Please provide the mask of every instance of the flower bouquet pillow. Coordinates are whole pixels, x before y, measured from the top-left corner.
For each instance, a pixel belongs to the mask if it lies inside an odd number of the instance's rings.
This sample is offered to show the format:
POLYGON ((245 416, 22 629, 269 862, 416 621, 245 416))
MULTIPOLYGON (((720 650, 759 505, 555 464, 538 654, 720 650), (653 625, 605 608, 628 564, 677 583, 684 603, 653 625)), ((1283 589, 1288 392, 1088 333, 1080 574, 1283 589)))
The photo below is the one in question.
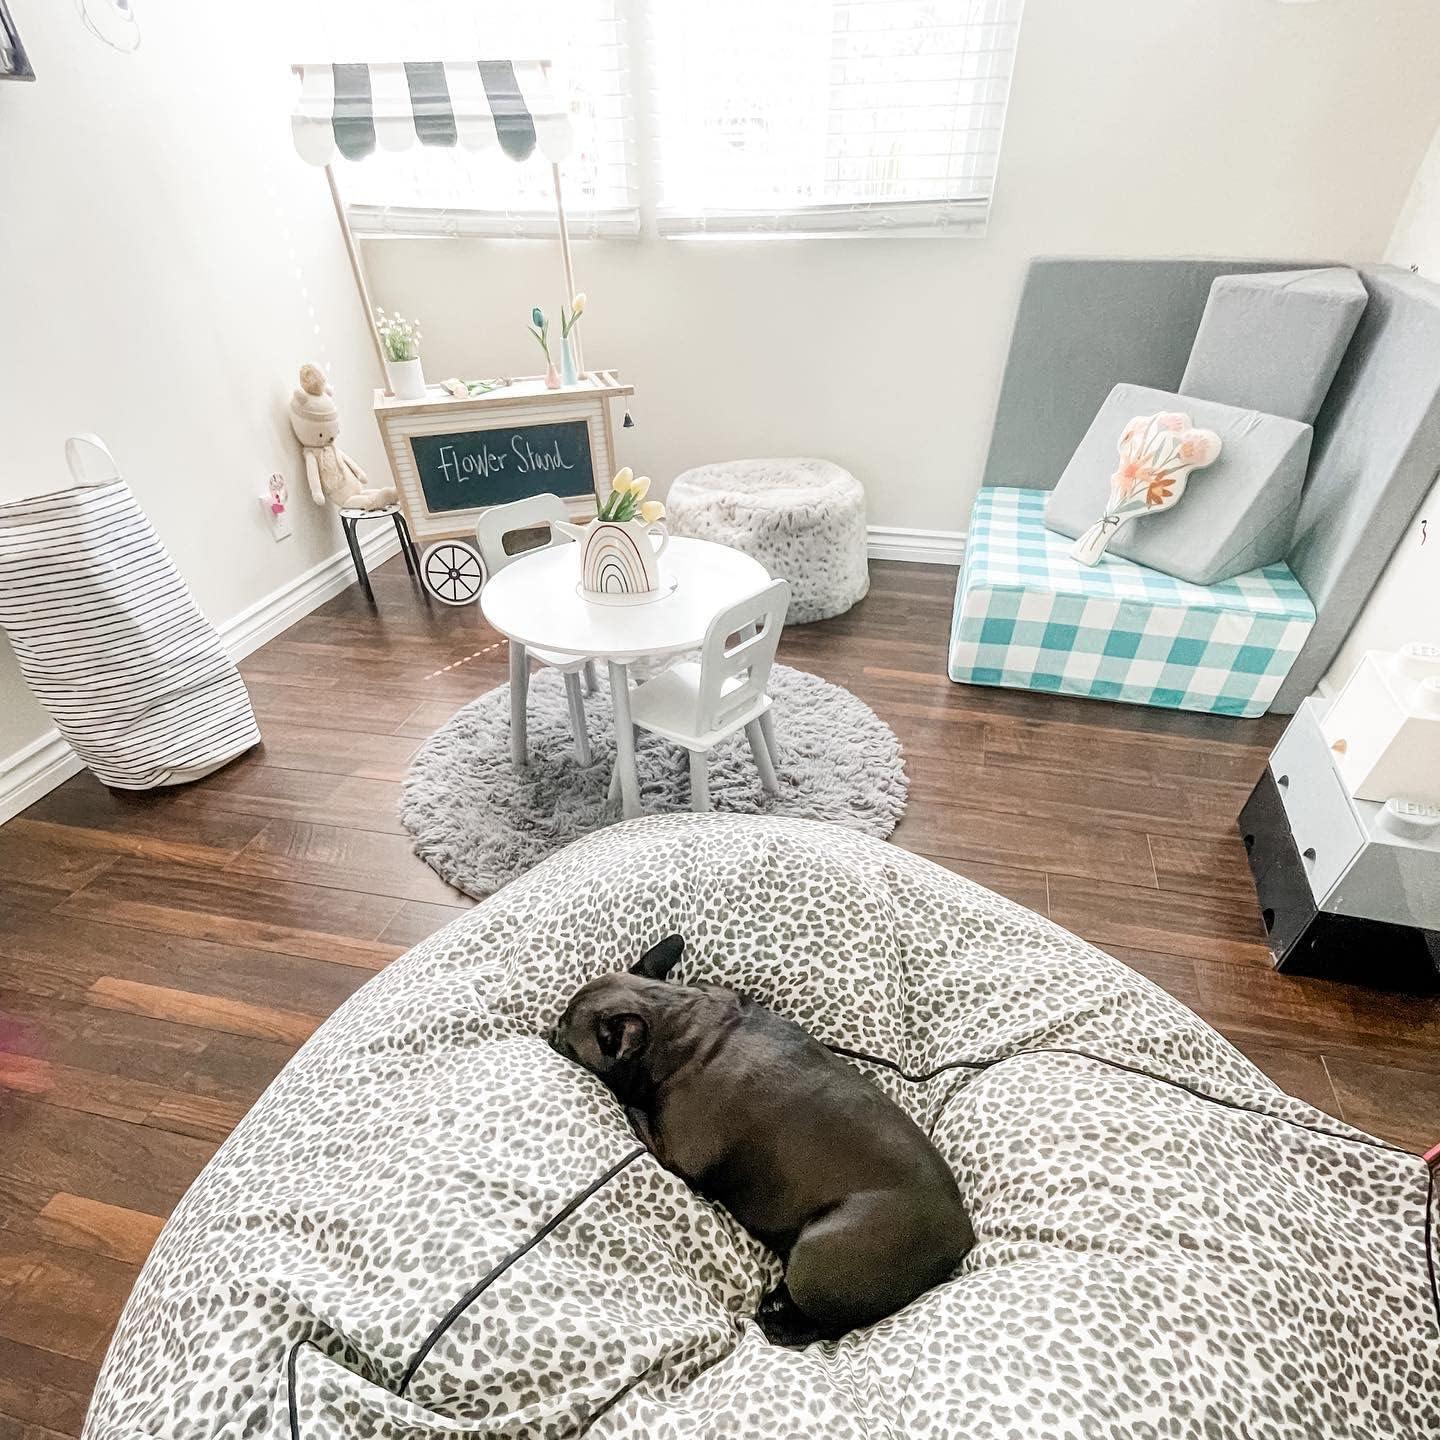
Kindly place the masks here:
POLYGON ((1077 541, 1070 554, 1088 566, 1098 564, 1111 538, 1129 521, 1170 508, 1180 500, 1192 471, 1212 464, 1221 452, 1222 441, 1214 432, 1191 427, 1189 416, 1177 411, 1134 417, 1122 432, 1119 444, 1120 464, 1111 476, 1110 490, 1104 513, 1077 541))
POLYGON ((1290 546, 1310 449, 1311 426, 1294 420, 1132 384, 1112 389, 1045 505, 1045 525, 1054 532, 1085 542, 1072 553, 1089 565, 1108 552, 1195 584, 1212 585, 1283 559, 1290 546))

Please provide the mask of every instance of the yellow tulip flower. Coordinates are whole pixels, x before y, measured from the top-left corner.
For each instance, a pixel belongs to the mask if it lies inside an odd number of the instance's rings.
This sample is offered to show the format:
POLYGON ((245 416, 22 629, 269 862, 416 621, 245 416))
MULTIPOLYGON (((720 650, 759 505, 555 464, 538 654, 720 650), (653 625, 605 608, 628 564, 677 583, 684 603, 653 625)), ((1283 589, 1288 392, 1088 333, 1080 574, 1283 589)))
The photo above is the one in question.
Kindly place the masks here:
POLYGON ((640 515, 643 521, 648 524, 662 519, 666 512, 663 503, 656 501, 646 501, 640 507, 640 515))
POLYGON ((628 488, 637 503, 643 500, 648 492, 651 482, 650 477, 646 476, 634 478, 628 488))
POLYGON ((633 470, 629 467, 623 467, 615 476, 612 482, 612 490, 622 494, 628 493, 632 488, 634 479, 633 470))
POLYGON ((572 299, 571 305, 572 315, 577 317, 582 314, 585 308, 587 298, 585 292, 579 292, 572 299))

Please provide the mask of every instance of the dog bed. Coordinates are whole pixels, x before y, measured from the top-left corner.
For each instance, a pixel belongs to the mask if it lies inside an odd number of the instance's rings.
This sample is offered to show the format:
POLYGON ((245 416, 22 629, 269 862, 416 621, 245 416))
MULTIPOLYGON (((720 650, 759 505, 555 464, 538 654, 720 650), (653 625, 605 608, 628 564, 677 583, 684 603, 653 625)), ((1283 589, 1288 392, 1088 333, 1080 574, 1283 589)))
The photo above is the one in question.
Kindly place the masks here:
POLYGON ((160 1236, 116 1331, 86 1428, 90 1440, 143 1436, 388 1437, 936 1437, 1218 1437, 1421 1437, 1440 1425, 1440 1346, 1427 1218, 1435 1202, 1425 1164, 1282 1094, 1216 1033, 1142 977, 1032 913, 888 844, 813 822, 713 815, 643 818, 573 844, 396 962, 344 1005, 291 1062, 198 1179, 160 1236), (770 1346, 750 1317, 779 1268, 726 1214, 696 1196, 639 1147, 609 1093, 538 1038, 581 982, 621 967, 672 930, 689 941, 678 979, 710 978, 746 989, 852 1057, 929 1132, 954 1168, 979 1238, 958 1276, 873 1328, 800 1351, 770 1346))

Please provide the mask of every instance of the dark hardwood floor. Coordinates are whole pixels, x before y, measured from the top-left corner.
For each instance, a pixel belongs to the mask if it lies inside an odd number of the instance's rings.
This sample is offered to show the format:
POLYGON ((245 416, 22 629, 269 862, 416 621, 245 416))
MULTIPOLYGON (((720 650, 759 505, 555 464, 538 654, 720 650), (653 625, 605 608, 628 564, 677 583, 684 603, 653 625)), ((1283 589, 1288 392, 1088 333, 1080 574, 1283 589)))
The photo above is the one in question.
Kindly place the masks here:
MULTIPOLYGON (((506 679, 506 649, 474 609, 424 608, 395 559, 376 575, 377 614, 353 588, 252 656, 243 667, 266 738, 263 749, 187 790, 124 798, 80 775, 0 829, 0 1440, 76 1434, 110 1330, 161 1223, 202 1165, 299 1044, 354 988, 469 904, 414 858, 395 816, 400 782, 418 744, 461 703, 506 679)), ((893 839, 1048 915, 1146 974, 1213 1023, 1286 1089, 1375 1133, 1418 1149, 1440 1137, 1440 1003, 1276 975, 1270 966, 1234 818, 1282 725, 1277 719, 1242 722, 952 685, 944 673, 953 570, 876 563, 871 597, 842 618, 786 632, 781 658, 851 688, 902 737, 912 783, 908 813, 893 839)))

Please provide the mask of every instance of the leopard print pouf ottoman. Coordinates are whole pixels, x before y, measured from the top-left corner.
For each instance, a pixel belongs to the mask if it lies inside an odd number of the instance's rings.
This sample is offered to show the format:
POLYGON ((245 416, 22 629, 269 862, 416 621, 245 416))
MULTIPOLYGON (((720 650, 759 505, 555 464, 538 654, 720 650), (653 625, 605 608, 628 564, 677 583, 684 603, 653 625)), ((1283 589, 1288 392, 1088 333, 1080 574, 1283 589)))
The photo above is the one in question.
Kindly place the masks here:
POLYGON ((689 469, 675 479, 666 498, 669 529, 678 535, 715 541, 736 548, 760 562, 774 579, 787 579, 793 592, 786 623, 804 624, 841 614, 865 596, 869 588, 865 495, 858 480, 840 466, 817 458, 738 460, 689 469))
POLYGON ((1435 1207, 1424 1162, 1284 1095, 1214 1031, 1147 980, 1033 913, 889 844, 816 822, 692 814, 617 824, 546 861, 388 967, 319 1028, 214 1158, 164 1227, 119 1323, 86 1425, 88 1439, 451 1440, 455 1437, 712 1437, 716 1440, 1311 1440, 1413 1440, 1440 1433, 1440 1345, 1426 1211, 1435 1207), (670 931, 688 939, 680 976, 744 988, 849 1056, 929 1133, 956 1173, 978 1240, 956 1276, 876 1326, 800 1351, 772 1347, 751 1318, 779 1263, 718 1208, 698 1197, 639 1146, 613 1096, 540 1039, 580 983, 624 967, 670 931))

